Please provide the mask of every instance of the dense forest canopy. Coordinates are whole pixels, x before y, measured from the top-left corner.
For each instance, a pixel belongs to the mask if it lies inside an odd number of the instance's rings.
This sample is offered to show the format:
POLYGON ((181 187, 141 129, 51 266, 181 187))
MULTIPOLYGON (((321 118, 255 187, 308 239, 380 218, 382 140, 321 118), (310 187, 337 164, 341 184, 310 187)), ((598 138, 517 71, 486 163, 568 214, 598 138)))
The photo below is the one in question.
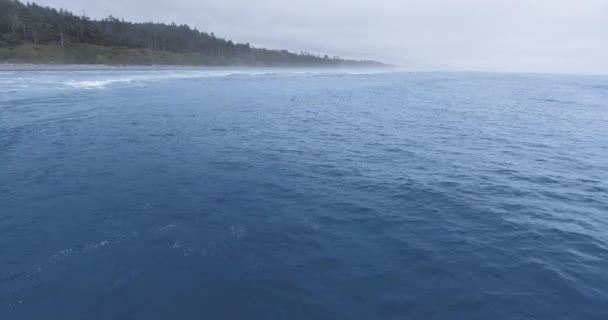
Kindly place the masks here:
POLYGON ((14 47, 26 44, 37 45, 50 45, 68 48, 80 45, 86 45, 168 52, 205 57, 202 61, 206 61, 210 64, 287 65, 365 65, 382 66, 381 62, 344 60, 336 57, 321 56, 303 52, 297 54, 284 50, 272 50, 252 47, 249 43, 237 43, 218 37, 212 33, 202 32, 187 25, 182 25, 147 22, 148 23, 133 23, 112 16, 99 20, 92 19, 84 15, 78 15, 66 10, 40 6, 34 3, 25 3, 15 0, 0 0, 0 47, 14 47))

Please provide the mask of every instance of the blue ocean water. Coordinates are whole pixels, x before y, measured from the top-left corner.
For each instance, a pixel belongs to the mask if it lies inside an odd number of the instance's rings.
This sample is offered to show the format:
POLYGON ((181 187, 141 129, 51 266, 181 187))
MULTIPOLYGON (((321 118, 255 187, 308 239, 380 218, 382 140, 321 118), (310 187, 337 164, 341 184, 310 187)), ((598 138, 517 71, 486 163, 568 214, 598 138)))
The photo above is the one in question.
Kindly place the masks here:
POLYGON ((0 72, 0 319, 552 319, 608 319, 608 77, 589 76, 451 73, 374 73, 267 70, 156 70, 48 71, 0 72))

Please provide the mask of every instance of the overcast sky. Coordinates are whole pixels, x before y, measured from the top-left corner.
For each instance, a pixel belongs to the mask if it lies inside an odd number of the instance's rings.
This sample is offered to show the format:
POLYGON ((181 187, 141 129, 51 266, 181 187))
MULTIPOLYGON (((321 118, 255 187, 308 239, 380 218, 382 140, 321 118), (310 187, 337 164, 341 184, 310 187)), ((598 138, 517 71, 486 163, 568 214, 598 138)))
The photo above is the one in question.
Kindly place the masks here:
POLYGON ((39 4, 65 8, 77 13, 86 10, 87 15, 97 18, 111 15, 133 21, 150 21, 183 23, 238 42, 248 42, 256 46, 297 51, 301 50, 351 58, 373 59, 396 64, 407 69, 418 70, 455 70, 608 73, 608 0, 345 0, 33 0, 39 4))

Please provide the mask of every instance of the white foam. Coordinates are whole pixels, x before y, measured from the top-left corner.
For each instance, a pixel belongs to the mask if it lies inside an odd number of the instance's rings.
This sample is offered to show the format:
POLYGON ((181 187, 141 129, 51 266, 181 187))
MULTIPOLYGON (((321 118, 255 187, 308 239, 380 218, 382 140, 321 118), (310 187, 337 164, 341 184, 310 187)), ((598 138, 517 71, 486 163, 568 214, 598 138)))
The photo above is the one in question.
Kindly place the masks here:
POLYGON ((127 81, 115 80, 88 80, 84 81, 70 81, 66 82, 67 85, 78 89, 94 89, 105 88, 107 85, 118 82, 125 82, 127 81))
POLYGON ((103 247, 109 244, 110 243, 106 240, 99 242, 93 242, 88 244, 87 247, 87 248, 96 249, 102 247, 103 247))
POLYGON ((121 85, 142 86, 149 82, 185 79, 192 79, 237 76, 268 77, 281 75, 290 76, 297 76, 349 75, 359 75, 385 73, 390 71, 366 70, 343 70, 339 69, 333 70, 321 69, 317 70, 303 69, 257 69, 195 70, 116 70, 112 69, 101 71, 97 70, 72 72, 58 71, 37 71, 22 73, 16 73, 17 77, 0 74, 0 83, 8 85, 9 89, 24 89, 31 85, 33 88, 56 89, 75 89, 82 90, 103 89, 115 85, 121 85))
POLYGON ((120 76, 108 78, 79 80, 72 80, 65 82, 67 86, 78 89, 103 89, 110 85, 123 83, 130 84, 136 83, 137 84, 144 82, 183 79, 189 79, 227 76, 239 74, 235 72, 224 72, 215 71, 211 72, 183 72, 161 73, 157 73, 134 75, 120 77, 120 76))
POLYGON ((50 260, 52 263, 56 263, 64 260, 68 257, 75 253, 73 249, 72 248, 68 248, 63 250, 62 250, 55 254, 56 255, 51 256, 50 260))

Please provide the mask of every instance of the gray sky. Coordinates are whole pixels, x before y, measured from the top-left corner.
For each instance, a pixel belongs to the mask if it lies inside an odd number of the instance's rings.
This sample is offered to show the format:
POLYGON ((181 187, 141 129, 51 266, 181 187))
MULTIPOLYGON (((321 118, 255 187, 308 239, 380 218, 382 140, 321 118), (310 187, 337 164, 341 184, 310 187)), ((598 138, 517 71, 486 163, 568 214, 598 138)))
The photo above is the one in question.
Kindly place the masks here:
POLYGON ((407 69, 418 70, 453 70, 608 73, 608 0, 337 0, 33 0, 39 4, 65 8, 77 13, 86 10, 87 15, 97 18, 111 15, 133 21, 149 21, 185 23, 238 42, 249 42, 255 46, 298 51, 302 50, 351 58, 373 59, 396 64, 407 69))

